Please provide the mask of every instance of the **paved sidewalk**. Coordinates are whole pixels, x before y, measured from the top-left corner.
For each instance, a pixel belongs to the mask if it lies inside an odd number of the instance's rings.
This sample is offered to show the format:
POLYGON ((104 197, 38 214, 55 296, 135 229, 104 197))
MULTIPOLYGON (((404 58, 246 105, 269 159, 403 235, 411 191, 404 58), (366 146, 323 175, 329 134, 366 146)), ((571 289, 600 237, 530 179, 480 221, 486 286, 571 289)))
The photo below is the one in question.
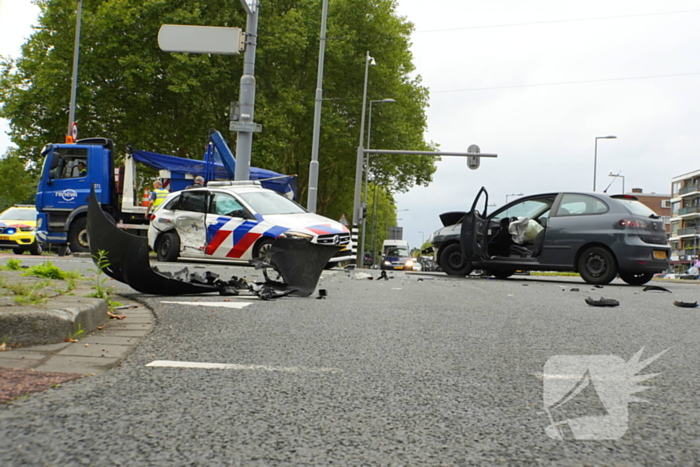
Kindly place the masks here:
POLYGON ((78 343, 64 342, 54 344, 20 347, 0 352, 0 368, 19 368, 53 372, 87 374, 95 374, 111 368, 128 355, 141 339, 149 333, 155 324, 155 318, 152 312, 140 304, 115 295, 114 299, 124 305, 115 310, 115 314, 124 315, 126 319, 110 319, 105 325, 86 335, 78 337, 78 343))

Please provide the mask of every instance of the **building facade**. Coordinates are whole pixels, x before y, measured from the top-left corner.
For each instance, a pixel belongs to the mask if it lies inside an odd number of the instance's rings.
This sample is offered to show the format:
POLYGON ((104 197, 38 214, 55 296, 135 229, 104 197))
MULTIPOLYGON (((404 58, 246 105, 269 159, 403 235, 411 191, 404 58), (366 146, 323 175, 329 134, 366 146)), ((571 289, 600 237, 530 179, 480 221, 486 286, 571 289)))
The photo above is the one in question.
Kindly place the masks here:
POLYGON ((672 247, 671 262, 674 272, 684 273, 698 261, 698 253, 700 245, 700 170, 695 171, 672 178, 671 219, 671 229, 669 241, 672 247))

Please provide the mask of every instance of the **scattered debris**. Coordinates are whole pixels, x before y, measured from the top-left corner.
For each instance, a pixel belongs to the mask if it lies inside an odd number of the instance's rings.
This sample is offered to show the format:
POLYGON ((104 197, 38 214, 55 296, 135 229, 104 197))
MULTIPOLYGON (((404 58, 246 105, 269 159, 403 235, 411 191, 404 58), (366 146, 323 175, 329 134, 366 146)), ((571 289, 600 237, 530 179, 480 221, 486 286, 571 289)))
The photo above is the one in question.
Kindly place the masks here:
POLYGON ((343 269, 344 271, 349 272, 355 269, 356 267, 356 265, 354 264, 347 264, 343 269))
POLYGON ((594 285, 594 288, 603 288, 603 286, 601 285, 594 285))
POLYGON ((327 293, 326 289, 319 289, 318 294, 319 292, 317 299, 324 299, 327 297, 327 293))
MULTIPOLYGON (((267 300, 294 294, 304 297, 311 295, 315 289, 322 272, 328 261, 340 250, 341 246, 315 244, 304 239, 280 237, 276 238, 271 246, 269 262, 259 261, 253 263, 256 269, 262 269, 267 282, 251 284, 234 276, 228 281, 221 280, 218 274, 208 271, 190 273, 187 268, 173 273, 161 271, 151 267, 148 255, 149 248, 145 238, 130 234, 117 228, 104 213, 98 204, 93 190, 89 197, 88 220, 88 229, 92 232, 90 246, 93 259, 100 250, 107 252, 108 267, 104 271, 110 278, 125 283, 141 293, 160 295, 179 295, 218 292, 222 295, 238 295, 238 289, 248 290, 262 299, 267 300), (281 277, 282 282, 269 280, 266 272, 269 267, 281 277)), ((193 266, 199 270, 204 266, 193 266)))
POLYGON ((660 286, 650 285, 643 288, 643 291, 662 291, 672 293, 671 291, 666 288, 660 286))
POLYGON ((79 342, 79 340, 71 338, 68 338, 64 340, 66 341, 64 342, 77 343, 79 342))
POLYGON ((118 315, 108 311, 107 313, 110 318, 119 320, 126 319, 126 316, 122 315, 118 315))
POLYGON ((579 290, 579 288, 571 288, 570 291, 573 292, 578 292, 579 290))
POLYGON ((354 277, 359 280, 371 278, 373 277, 370 274, 362 272, 357 272, 354 277))
POLYGON ((138 305, 131 304, 133 305, 124 305, 115 307, 114 310, 123 310, 127 309, 138 308, 138 305))
POLYGON ((615 307, 621 305, 617 300, 601 298, 600 300, 595 300, 589 297, 585 299, 586 303, 591 306, 602 307, 615 307))
POLYGON ((9 351, 10 349, 6 347, 6 342, 5 344, 4 342, 0 344, 0 352, 3 351, 9 351))
POLYGON ((673 304, 678 307, 690 308, 694 308, 698 307, 698 302, 688 302, 678 301, 674 301, 673 304))
POLYGON ((380 279, 389 280, 389 276, 388 278, 386 270, 382 270, 380 275, 378 279, 380 279))

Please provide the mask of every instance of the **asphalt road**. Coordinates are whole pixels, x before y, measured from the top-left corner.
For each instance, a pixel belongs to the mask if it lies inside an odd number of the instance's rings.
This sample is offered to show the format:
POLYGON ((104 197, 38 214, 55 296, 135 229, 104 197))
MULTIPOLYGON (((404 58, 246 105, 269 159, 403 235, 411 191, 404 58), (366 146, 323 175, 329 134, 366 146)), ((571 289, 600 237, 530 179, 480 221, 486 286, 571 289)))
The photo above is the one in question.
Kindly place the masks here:
MULTIPOLYGON (((649 292, 617 282, 601 289, 567 278, 515 277, 506 281, 397 273, 388 281, 358 279, 339 270, 324 274, 319 287, 328 290, 328 299, 285 298, 274 301, 218 296, 160 297, 130 294, 153 309, 158 319, 154 330, 118 369, 72 382, 0 408, 0 465, 365 465, 697 465, 700 461, 700 404, 698 382, 700 363, 700 309, 676 308, 672 302, 700 300, 700 285, 663 282, 671 292, 649 292), (620 439, 560 440, 550 438, 545 431, 551 422, 544 408, 544 389, 579 374, 570 368, 552 374, 552 364, 563 361, 561 356, 608 356, 589 359, 593 380, 603 361, 628 362, 642 349, 641 361, 668 350, 636 374, 660 374, 644 383, 650 389, 636 395, 647 402, 617 401, 594 384, 572 398, 594 403, 589 390, 595 386, 607 412, 624 431, 601 427, 593 436, 612 436, 620 439), (229 364, 222 369, 174 368, 145 366, 155 361, 229 364), (583 302, 588 297, 617 299, 620 307, 594 308, 583 302), (240 309, 213 306, 244 302, 250 304, 240 309), (209 302, 205 307, 163 302, 209 302)), ((251 269, 221 268, 218 272, 253 277, 251 269)), ((615 371, 618 377, 633 365, 622 365, 615 371)), ((620 396, 621 378, 611 391, 620 396)))

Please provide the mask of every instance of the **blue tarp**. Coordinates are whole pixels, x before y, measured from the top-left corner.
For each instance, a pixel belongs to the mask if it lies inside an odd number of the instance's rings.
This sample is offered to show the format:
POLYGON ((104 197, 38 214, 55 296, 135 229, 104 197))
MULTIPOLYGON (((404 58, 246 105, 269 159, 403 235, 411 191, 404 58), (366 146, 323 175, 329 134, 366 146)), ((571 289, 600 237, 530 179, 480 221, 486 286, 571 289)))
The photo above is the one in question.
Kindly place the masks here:
MULTIPOLYGON (((207 177, 207 164, 203 161, 176 157, 140 150, 133 150, 134 159, 151 167, 161 170, 168 170, 174 173, 187 174, 191 174, 197 176, 207 177)), ((250 169, 250 180, 260 180, 262 186, 286 195, 291 191, 295 200, 296 197, 296 182, 295 177, 281 174, 269 170, 252 167, 250 169)), ((225 180, 231 180, 228 172, 222 163, 213 162, 214 174, 214 179, 225 180)))

